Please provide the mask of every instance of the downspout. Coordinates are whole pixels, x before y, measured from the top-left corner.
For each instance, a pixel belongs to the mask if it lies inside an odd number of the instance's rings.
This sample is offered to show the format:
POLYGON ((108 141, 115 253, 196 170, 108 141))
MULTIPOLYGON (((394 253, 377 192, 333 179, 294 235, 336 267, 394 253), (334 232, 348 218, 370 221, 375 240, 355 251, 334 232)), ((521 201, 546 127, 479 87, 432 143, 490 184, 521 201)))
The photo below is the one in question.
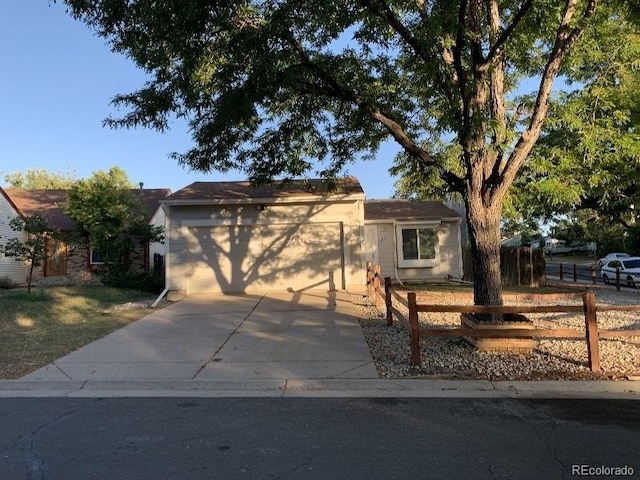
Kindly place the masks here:
POLYGON ((169 214, 169 208, 162 203, 161 202, 161 207, 164 213, 164 227, 165 241, 164 262, 165 284, 165 288, 161 293, 151 305, 151 308, 155 308, 166 294, 169 290, 169 233, 167 230, 167 221, 169 214))
POLYGON ((170 290, 167 288, 165 288, 162 292, 150 306, 151 308, 155 308, 166 294, 170 290))
POLYGON ((404 286, 404 283, 400 280, 398 272, 398 261, 397 238, 397 224, 395 220, 393 223, 393 228, 392 235, 393 239, 394 263, 394 275, 396 280, 400 285, 404 286))

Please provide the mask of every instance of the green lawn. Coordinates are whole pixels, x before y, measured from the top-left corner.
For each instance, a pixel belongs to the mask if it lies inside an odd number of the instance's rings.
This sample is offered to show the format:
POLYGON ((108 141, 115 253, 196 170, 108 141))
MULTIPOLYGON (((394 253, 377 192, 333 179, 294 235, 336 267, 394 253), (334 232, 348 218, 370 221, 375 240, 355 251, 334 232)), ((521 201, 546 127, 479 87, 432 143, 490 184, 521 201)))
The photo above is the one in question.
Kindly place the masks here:
POLYGON ((128 309, 110 310, 112 307, 133 301, 150 298, 149 293, 96 286, 85 287, 59 287, 35 288, 30 294, 23 290, 0 290, 0 378, 6 379, 19 377, 51 362, 99 338, 148 314, 149 309, 128 309))

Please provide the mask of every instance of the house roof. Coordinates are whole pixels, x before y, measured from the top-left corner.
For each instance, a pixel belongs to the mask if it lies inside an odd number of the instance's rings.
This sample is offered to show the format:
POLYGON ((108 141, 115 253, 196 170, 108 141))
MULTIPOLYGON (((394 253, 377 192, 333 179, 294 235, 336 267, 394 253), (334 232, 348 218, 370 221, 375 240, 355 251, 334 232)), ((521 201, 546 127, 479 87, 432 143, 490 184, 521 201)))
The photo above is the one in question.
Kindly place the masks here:
POLYGON ((74 223, 64 212, 64 207, 66 203, 66 190, 62 189, 52 189, 32 190, 8 188, 4 190, 6 195, 17 209, 17 213, 26 216, 31 216, 37 214, 45 218, 50 226, 65 231, 69 231, 73 229, 74 223))
POLYGON ((157 210, 160 206, 161 201, 171 194, 171 189, 132 189, 132 191, 145 207, 147 215, 146 220, 150 221, 157 210))
POLYGON ((237 201, 273 198, 277 199, 316 196, 365 194, 357 179, 353 178, 337 179, 336 190, 330 190, 327 183, 321 179, 278 181, 268 185, 254 186, 248 181, 210 182, 195 182, 175 192, 165 199, 169 202, 175 201, 179 202, 186 201, 212 201, 216 202, 227 201, 237 201))
POLYGON ((364 202, 364 212, 365 220, 440 220, 444 218, 461 218, 460 214, 442 204, 444 203, 433 201, 414 201, 402 199, 391 199, 387 200, 369 200, 364 202))
MULTIPOLYGON (((64 211, 67 197, 67 189, 40 189, 32 190, 7 188, 3 189, 5 195, 21 215, 28 216, 38 214, 45 218, 50 226, 64 232, 70 232, 76 224, 64 211)), ((132 189, 133 194, 142 201, 148 216, 146 221, 149 221, 158 208, 161 200, 171 193, 169 189, 132 189)))

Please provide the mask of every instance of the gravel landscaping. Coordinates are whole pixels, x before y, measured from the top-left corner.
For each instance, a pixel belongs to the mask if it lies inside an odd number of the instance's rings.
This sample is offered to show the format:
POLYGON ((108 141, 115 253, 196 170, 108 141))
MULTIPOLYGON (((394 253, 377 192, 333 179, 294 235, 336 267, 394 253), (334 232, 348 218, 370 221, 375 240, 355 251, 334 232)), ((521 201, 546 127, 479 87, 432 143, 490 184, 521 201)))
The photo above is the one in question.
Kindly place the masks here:
MULTIPOLYGON (((616 339, 603 339, 599 341, 601 373, 595 374, 588 370, 586 340, 539 339, 533 354, 480 353, 463 338, 421 338, 422 365, 418 367, 409 367, 409 340, 406 328, 395 320, 393 326, 387 327, 383 312, 378 310, 370 299, 354 294, 353 299, 361 325, 379 373, 382 377, 396 378, 407 377, 421 377, 457 379, 518 380, 550 380, 625 379, 640 375, 640 337, 620 337, 616 339)), ((527 314, 537 328, 565 328, 584 329, 584 315, 572 313, 527 314)), ((598 312, 598 327, 602 330, 625 329, 640 330, 640 312, 616 312, 598 312)), ((640 304, 640 296, 630 291, 622 292, 606 289, 597 289, 596 294, 597 305, 640 304)), ((456 327, 460 325, 460 313, 419 313, 419 319, 422 327, 456 327)), ((505 298, 505 305, 582 305, 580 296, 569 299, 537 300, 536 301, 505 298)), ((471 304, 470 300, 455 295, 435 293, 431 297, 430 302, 436 304, 471 304)), ((403 306, 394 302, 394 306, 400 310, 406 310, 403 306)))

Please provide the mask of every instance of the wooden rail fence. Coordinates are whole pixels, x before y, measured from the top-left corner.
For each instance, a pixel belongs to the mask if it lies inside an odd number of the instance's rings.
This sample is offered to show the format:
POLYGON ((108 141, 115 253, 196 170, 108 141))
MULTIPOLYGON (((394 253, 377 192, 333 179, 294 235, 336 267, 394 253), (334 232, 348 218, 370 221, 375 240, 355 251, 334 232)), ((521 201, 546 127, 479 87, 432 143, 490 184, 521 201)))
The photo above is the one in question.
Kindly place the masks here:
POLYGON ((582 296, 582 305, 526 306, 450 305, 418 304, 415 292, 408 292, 406 299, 392 287, 390 276, 382 278, 379 264, 373 267, 367 265, 367 279, 368 295, 374 299, 377 308, 385 305, 387 325, 392 325, 394 316, 408 329, 410 340, 410 365, 421 366, 420 338, 433 337, 515 338, 543 338, 586 339, 588 360, 588 366, 592 372, 600 372, 599 339, 627 336, 640 336, 640 330, 598 330, 597 321, 597 312, 614 311, 640 311, 640 305, 626 305, 612 306, 596 305, 594 292, 585 292, 582 296), (489 328, 421 328, 417 317, 420 312, 430 313, 438 312, 504 314, 515 313, 585 313, 585 330, 563 328, 547 328, 496 330, 489 328), (408 316, 393 306, 393 299, 408 309, 408 316))

